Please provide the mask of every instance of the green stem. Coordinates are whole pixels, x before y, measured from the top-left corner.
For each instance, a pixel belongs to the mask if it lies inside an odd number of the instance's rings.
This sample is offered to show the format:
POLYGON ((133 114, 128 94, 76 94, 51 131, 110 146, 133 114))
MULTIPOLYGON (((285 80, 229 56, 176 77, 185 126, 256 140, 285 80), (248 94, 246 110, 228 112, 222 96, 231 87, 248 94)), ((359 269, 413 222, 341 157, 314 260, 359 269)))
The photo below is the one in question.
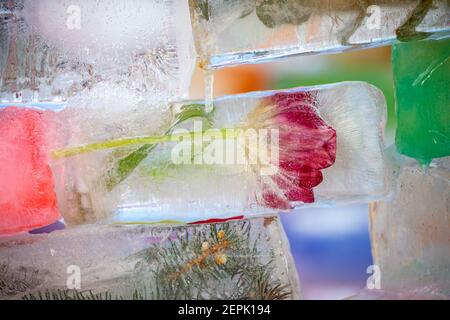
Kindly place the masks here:
POLYGON ((138 145, 142 144, 149 145, 153 145, 166 142, 174 141, 178 141, 189 138, 194 140, 201 139, 205 137, 209 138, 234 139, 240 135, 241 130, 234 128, 223 128, 219 130, 219 132, 210 130, 201 132, 193 132, 195 131, 155 136, 151 136, 131 138, 126 138, 110 140, 102 142, 94 143, 75 147, 56 150, 52 152, 52 156, 56 159, 65 158, 81 154, 102 150, 134 145, 138 145))
MULTIPOLYGON (((126 179, 143 160, 148 157, 150 153, 154 150, 157 144, 144 144, 123 158, 117 159, 117 161, 108 171, 104 181, 109 191, 113 190, 116 186, 126 179)), ((214 113, 206 113, 203 104, 191 103, 192 104, 183 105, 175 116, 174 121, 164 134, 165 135, 170 135, 176 126, 187 120, 200 117, 206 126, 205 128, 209 128, 212 122, 211 118, 214 113)))

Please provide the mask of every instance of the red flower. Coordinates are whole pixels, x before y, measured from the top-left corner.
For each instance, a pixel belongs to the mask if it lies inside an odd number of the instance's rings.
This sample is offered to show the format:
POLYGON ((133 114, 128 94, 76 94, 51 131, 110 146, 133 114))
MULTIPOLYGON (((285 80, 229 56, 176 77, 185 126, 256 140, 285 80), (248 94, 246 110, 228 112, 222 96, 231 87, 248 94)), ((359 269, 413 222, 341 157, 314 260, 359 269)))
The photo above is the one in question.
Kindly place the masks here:
POLYGON ((319 116, 314 92, 299 92, 291 93, 287 92, 276 94, 267 99, 249 115, 251 122, 259 127, 279 129, 279 163, 278 172, 274 175, 261 177, 262 191, 262 201, 265 206, 280 209, 287 209, 292 208, 291 202, 297 202, 310 203, 314 202, 313 188, 322 182, 323 177, 320 170, 329 167, 334 163, 336 155, 336 132, 319 116))

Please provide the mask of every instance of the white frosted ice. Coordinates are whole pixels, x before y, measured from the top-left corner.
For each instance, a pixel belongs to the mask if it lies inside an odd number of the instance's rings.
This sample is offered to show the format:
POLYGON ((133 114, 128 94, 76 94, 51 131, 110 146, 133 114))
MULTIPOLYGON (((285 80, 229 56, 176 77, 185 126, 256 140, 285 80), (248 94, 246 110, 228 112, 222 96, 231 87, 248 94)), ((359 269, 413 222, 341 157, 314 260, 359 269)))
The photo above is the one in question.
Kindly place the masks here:
POLYGON ((64 99, 78 92, 91 88, 99 82, 104 82, 113 84, 121 83, 138 92, 150 93, 166 99, 184 97, 188 92, 191 76, 195 63, 195 53, 190 23, 188 3, 169 0, 137 0, 132 2, 124 0, 83 0, 64 0, 60 1, 40 0, 25 0, 1 3, 0 15, 4 20, 0 25, 0 49, 2 53, 0 61, 0 74, 4 76, 0 86, 1 98, 11 101, 17 96, 24 102, 34 99, 45 100, 64 99))

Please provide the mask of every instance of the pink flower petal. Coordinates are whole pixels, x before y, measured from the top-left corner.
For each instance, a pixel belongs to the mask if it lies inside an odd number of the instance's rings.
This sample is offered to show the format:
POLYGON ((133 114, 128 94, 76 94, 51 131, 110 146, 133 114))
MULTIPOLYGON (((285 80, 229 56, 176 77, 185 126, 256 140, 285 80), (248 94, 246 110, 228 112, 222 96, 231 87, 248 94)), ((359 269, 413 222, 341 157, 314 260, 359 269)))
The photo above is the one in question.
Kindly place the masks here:
POLYGON ((271 106, 269 111, 261 112, 261 123, 267 124, 271 128, 278 128, 280 141, 279 160, 279 173, 271 178, 274 183, 271 187, 266 183, 263 189, 264 204, 270 207, 280 209, 287 209, 291 207, 290 201, 309 203, 314 202, 313 188, 322 182, 323 176, 320 170, 330 166, 335 162, 336 154, 336 131, 324 121, 317 113, 315 95, 309 92, 287 93, 278 93, 271 97, 267 104, 271 106))

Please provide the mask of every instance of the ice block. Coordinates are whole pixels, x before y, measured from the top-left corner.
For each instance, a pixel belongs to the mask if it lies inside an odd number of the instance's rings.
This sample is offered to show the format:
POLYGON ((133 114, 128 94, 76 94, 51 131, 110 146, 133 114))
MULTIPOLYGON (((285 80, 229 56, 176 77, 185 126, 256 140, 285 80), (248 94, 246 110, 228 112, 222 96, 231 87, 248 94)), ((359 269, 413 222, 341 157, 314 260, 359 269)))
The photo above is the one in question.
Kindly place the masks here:
POLYGON ((195 62, 195 52, 192 36, 188 5, 185 1, 161 0, 136 0, 132 1, 120 0, 64 0, 60 1, 46 0, 13 0, 0 2, 0 99, 4 102, 59 101, 82 92, 81 94, 100 83, 119 84, 134 91, 141 96, 158 96, 162 99, 178 98, 184 96, 189 89, 191 75, 195 62))
POLYGON ((18 236, 0 239, 0 299, 7 299, 206 299, 300 299, 301 295, 297 274, 284 232, 277 216, 221 223, 172 227, 130 226, 109 226, 87 225, 54 232, 49 234, 18 236))
POLYGON ((450 83, 449 79, 450 69, 450 38, 440 40, 426 40, 403 43, 398 43, 393 46, 392 58, 396 95, 397 118, 396 143, 399 152, 417 159, 424 164, 429 164, 433 158, 450 156, 450 114, 449 110, 450 92, 450 83))
MULTIPOLYGON (((155 222, 167 220, 173 223, 188 223, 199 221, 266 214, 271 212, 290 209, 296 206, 325 206, 343 203, 364 202, 382 198, 390 192, 394 172, 384 148, 383 133, 386 109, 384 97, 378 89, 363 82, 344 82, 328 85, 227 96, 214 100, 214 110, 210 113, 205 112, 205 104, 200 101, 186 101, 172 104, 172 121, 163 108, 157 108, 126 128, 119 126, 102 125, 103 115, 79 115, 85 120, 67 127, 73 131, 66 148, 53 151, 52 167, 55 174, 59 208, 67 222, 76 223, 99 220, 129 222, 155 222), (90 136, 92 130, 104 133, 90 136)), ((71 115, 69 106, 60 115, 71 115)))
POLYGON ((56 132, 60 129, 56 127, 57 122, 54 121, 55 115, 53 111, 40 108, 10 106, 4 107, 0 106, 0 235, 10 234, 27 231, 50 224, 60 218, 54 186, 53 175, 49 165, 49 152, 58 145, 56 132))
POLYGON ((401 170, 398 182, 398 191, 393 200, 376 202, 371 206, 370 219, 370 230, 374 263, 380 268, 381 282, 381 290, 389 297, 446 299, 450 298, 450 164, 448 157, 445 162, 441 164, 433 162, 429 168, 424 169, 419 166, 404 166, 401 170))
POLYGON ((395 39, 408 40, 429 37, 445 37, 449 35, 450 6, 447 0, 405 0, 400 1, 388 0, 333 0, 190 0, 191 14, 197 50, 201 60, 201 66, 205 68, 216 68, 244 63, 256 63, 290 55, 301 54, 340 52, 360 48, 372 47, 389 44, 395 39))

